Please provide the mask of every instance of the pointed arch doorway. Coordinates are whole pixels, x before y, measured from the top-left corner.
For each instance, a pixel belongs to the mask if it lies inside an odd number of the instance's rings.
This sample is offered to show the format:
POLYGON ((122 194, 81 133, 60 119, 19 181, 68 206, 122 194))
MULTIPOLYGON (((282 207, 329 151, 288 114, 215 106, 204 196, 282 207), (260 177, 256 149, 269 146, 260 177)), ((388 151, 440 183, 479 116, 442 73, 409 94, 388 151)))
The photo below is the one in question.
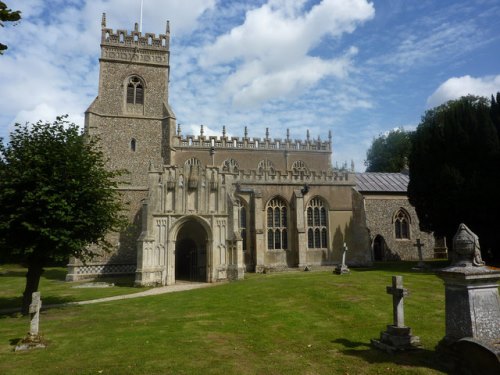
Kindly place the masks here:
POLYGON ((373 243, 373 256, 375 261, 381 261, 385 260, 385 255, 387 246, 385 240, 382 235, 377 235, 374 240, 373 243))
POLYGON ((202 225, 195 220, 191 219, 184 223, 177 234, 175 249, 175 280, 205 282, 207 281, 207 234, 202 225))

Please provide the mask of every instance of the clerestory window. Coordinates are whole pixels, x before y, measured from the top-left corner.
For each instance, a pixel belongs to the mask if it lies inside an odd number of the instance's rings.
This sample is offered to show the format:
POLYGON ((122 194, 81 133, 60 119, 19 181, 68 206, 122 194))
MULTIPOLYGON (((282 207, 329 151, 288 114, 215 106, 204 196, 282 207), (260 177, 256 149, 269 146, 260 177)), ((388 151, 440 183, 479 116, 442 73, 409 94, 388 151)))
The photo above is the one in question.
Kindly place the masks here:
POLYGON ((141 81, 138 77, 134 76, 129 79, 127 86, 127 95, 126 100, 128 104, 144 104, 144 87, 141 81))
POLYGON ((288 230, 287 207, 286 202, 280 198, 274 198, 267 204, 267 236, 268 250, 286 250, 288 247, 288 230))

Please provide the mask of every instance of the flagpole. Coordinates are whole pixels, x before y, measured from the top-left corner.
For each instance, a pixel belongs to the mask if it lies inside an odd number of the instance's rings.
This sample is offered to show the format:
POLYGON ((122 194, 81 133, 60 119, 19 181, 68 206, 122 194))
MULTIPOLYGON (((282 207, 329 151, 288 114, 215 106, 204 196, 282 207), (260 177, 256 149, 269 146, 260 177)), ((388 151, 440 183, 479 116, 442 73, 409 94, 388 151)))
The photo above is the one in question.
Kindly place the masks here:
POLYGON ((140 21, 139 28, 139 32, 142 32, 142 28, 143 16, 143 0, 141 0, 140 15, 140 21))

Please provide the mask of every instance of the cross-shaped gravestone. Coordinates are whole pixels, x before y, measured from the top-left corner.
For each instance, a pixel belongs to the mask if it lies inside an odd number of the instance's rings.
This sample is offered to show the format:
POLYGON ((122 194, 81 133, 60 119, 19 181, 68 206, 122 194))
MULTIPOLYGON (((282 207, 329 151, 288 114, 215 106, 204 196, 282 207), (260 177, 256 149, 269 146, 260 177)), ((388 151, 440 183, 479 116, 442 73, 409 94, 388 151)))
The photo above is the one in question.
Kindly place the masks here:
POLYGON ((392 276, 392 286, 388 286, 386 289, 388 294, 391 294, 393 297, 393 314, 394 326, 399 327, 405 327, 404 320, 404 297, 409 294, 407 289, 403 288, 403 276, 392 276))
POLYGON ((423 262, 422 247, 424 247, 424 244, 421 243, 420 239, 417 239, 415 244, 412 245, 415 247, 417 247, 418 250, 419 262, 417 266, 417 267, 422 268, 425 266, 423 262))
POLYGON ((350 272, 350 271, 345 262, 346 254, 348 250, 348 248, 345 242, 344 241, 343 248, 342 261, 340 265, 337 265, 334 271, 334 273, 339 274, 346 274, 350 272))
POLYGON ((29 307, 30 319, 30 330, 29 335, 33 337, 38 336, 39 332, 39 318, 42 302, 40 298, 40 292, 34 292, 32 295, 32 301, 29 307))

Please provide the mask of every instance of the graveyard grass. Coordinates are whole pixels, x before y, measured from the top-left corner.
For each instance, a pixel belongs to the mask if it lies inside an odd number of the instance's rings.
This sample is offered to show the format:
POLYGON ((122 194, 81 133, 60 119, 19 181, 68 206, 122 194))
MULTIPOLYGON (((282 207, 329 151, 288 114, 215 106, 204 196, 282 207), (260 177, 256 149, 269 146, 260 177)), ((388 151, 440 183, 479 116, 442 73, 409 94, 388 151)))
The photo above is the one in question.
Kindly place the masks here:
MULTIPOLYGON (((444 288, 441 281, 432 273, 412 272, 411 268, 416 263, 399 263, 379 263, 368 269, 352 269, 349 275, 337 275, 324 271, 263 274, 247 274, 245 280, 202 289, 88 305, 51 308, 40 312, 40 333, 48 343, 48 347, 27 352, 13 352, 14 344, 29 331, 29 319, 16 314, 0 314, 0 374, 382 374, 430 374, 443 373, 433 348, 444 335, 444 288), (411 295, 405 299, 405 321, 421 339, 423 350, 390 355, 370 347, 370 338, 376 338, 392 321, 392 297, 386 293, 386 286, 391 284, 391 275, 402 275, 411 295)), ((43 275, 40 289, 43 304, 98 298, 106 296, 141 291, 126 285, 103 289, 74 289, 72 283, 64 283, 64 268, 51 268, 43 275)), ((21 268, 0 266, 0 309, 10 306, 24 286, 24 274, 21 268)), ((434 262, 434 268, 443 265, 434 262)))

